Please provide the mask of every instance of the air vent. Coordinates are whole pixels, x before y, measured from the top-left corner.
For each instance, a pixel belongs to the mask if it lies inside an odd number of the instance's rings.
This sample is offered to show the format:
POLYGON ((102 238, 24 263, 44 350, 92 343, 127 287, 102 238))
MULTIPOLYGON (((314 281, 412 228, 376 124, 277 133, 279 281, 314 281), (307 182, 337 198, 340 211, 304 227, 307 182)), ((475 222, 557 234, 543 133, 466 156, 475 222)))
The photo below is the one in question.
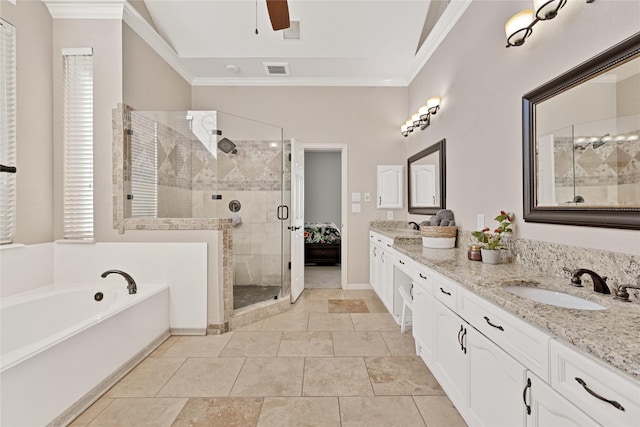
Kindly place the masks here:
POLYGON ((289 64, 285 62, 280 63, 272 62, 263 62, 263 64, 265 71, 268 76, 290 76, 289 64))

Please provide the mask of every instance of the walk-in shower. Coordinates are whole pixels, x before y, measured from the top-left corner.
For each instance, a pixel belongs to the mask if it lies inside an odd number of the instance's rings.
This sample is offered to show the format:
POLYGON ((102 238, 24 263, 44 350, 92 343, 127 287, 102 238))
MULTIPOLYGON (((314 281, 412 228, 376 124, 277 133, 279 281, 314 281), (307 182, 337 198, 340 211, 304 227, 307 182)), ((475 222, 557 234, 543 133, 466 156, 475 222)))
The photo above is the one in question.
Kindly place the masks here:
POLYGON ((288 161, 290 146, 283 141, 283 130, 279 127, 216 111, 131 111, 130 158, 124 161, 130 165, 131 189, 126 189, 125 216, 132 217, 176 218, 229 218, 232 224, 233 293, 234 309, 267 300, 278 299, 288 294, 289 286, 288 268, 290 237, 286 227, 289 223, 284 206, 288 205, 290 180, 288 161))

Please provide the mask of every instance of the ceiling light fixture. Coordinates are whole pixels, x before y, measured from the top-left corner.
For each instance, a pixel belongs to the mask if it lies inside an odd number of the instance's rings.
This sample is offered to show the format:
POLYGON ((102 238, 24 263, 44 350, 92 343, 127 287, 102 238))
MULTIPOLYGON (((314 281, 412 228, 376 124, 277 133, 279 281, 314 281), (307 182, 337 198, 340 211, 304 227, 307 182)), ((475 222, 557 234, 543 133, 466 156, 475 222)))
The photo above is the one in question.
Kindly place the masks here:
MULTIPOLYGON (((560 9, 565 6, 568 0, 533 0, 533 5, 534 9, 529 9, 519 12, 509 19, 505 25, 505 30, 507 38, 507 48, 513 46, 521 46, 532 33, 533 26, 540 21, 545 21, 550 20, 556 17, 560 9)), ((596 0, 586 0, 586 3, 591 3, 596 0)))
POLYGON ((419 129, 423 130, 430 125, 430 119, 432 115, 435 115, 440 108, 440 97, 433 97, 428 99, 426 105, 419 108, 418 112, 412 115, 401 127, 401 134, 406 137, 415 130, 419 129))

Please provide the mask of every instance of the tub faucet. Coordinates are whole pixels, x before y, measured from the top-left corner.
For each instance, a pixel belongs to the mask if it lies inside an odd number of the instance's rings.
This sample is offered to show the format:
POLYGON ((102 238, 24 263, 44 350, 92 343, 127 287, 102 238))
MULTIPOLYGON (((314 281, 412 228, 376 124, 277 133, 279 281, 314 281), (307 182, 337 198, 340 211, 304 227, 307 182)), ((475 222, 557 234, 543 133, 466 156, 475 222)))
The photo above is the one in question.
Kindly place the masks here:
POLYGON ((606 283, 607 277, 602 277, 593 271, 592 270, 584 269, 580 268, 580 269, 571 270, 566 268, 562 268, 571 274, 571 285, 577 287, 582 287, 581 275, 588 274, 591 278, 593 282, 594 286, 594 291, 605 294, 609 294, 611 293, 607 284, 606 283))
POLYGON ((127 282, 127 287, 129 295, 130 294, 136 294, 137 292, 137 286, 134 279, 128 274, 127 273, 120 270, 108 270, 101 274, 101 277, 104 278, 113 273, 118 274, 124 277, 127 282))

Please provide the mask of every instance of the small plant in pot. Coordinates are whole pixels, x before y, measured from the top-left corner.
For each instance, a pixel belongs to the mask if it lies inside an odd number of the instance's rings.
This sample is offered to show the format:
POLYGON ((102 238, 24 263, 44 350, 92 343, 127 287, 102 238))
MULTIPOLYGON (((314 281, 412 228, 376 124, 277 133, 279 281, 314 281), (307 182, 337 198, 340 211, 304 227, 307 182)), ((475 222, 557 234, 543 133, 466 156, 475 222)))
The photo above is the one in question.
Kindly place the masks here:
POLYGON ((507 233, 512 233, 513 214, 502 211, 495 219, 500 224, 492 233, 488 227, 482 230, 472 232, 472 235, 477 238, 482 245, 481 251, 482 253, 482 259, 483 263, 496 264, 500 263, 500 249, 504 249, 503 238, 507 233))

